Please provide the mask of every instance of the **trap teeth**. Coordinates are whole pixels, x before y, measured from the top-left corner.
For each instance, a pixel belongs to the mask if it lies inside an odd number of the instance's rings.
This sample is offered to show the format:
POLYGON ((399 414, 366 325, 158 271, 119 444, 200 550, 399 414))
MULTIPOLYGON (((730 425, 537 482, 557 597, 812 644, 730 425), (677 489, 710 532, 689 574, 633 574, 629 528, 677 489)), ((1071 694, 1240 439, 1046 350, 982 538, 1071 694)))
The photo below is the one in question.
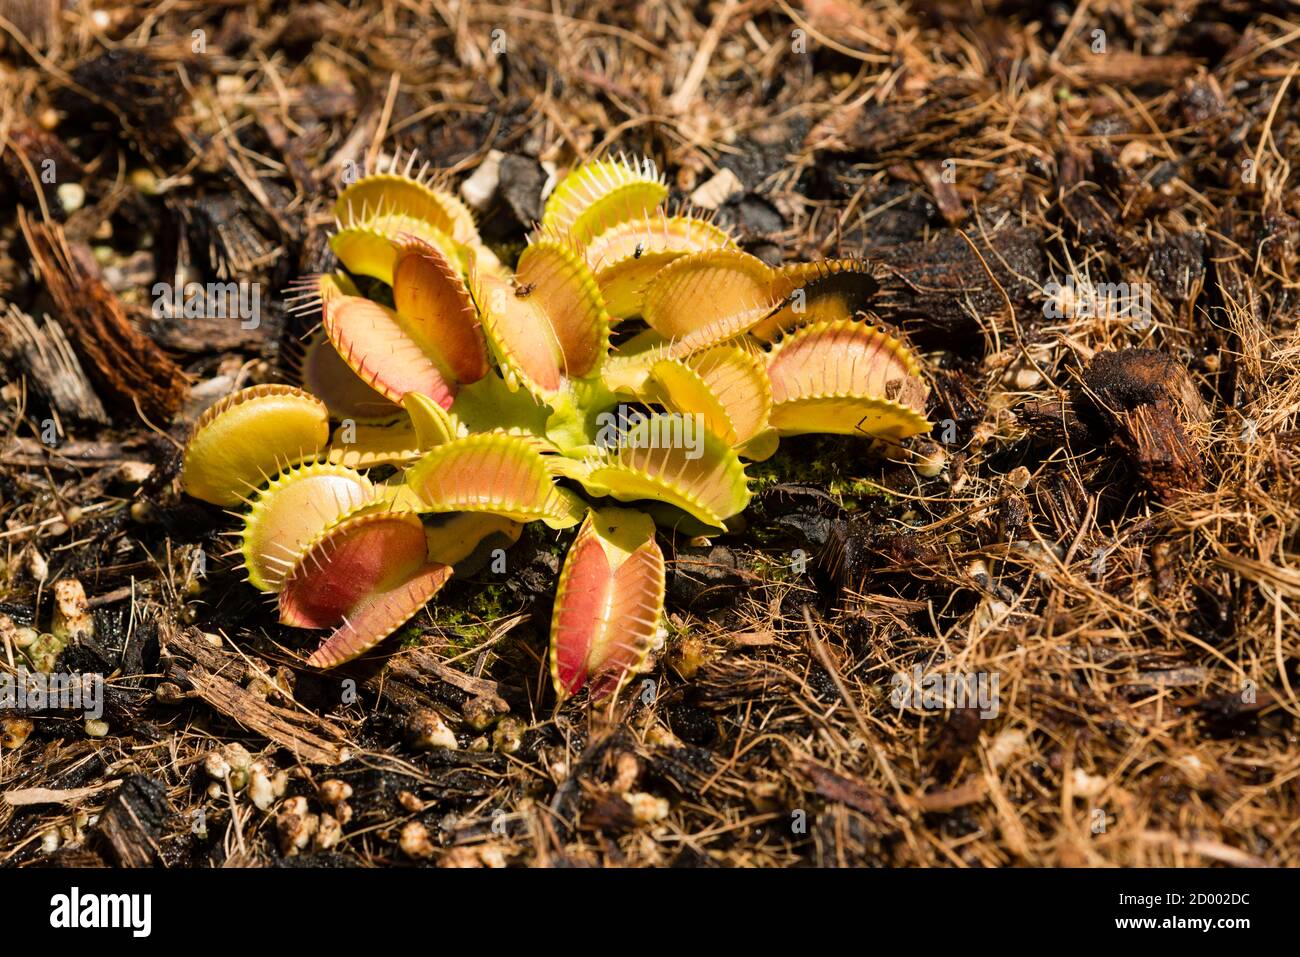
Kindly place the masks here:
POLYGON ((653 329, 668 338, 684 337, 740 315, 753 313, 755 323, 780 301, 772 291, 774 275, 771 267, 752 255, 733 249, 716 249, 679 257, 659 272, 646 290, 642 316, 653 329))
POLYGON ((389 419, 401 415, 401 409, 390 400, 372 388, 345 363, 323 331, 318 329, 309 339, 296 363, 298 374, 304 388, 324 401, 332 417, 341 420, 367 421, 389 419))
POLYGON ((594 459, 580 480, 592 495, 609 495, 623 502, 647 500, 663 502, 685 512, 714 529, 724 529, 726 520, 742 512, 750 500, 747 476, 736 452, 702 426, 695 417, 660 412, 642 418, 609 444, 617 444, 617 449, 594 459))
POLYGON ((783 332, 799 326, 833 321, 854 319, 862 313, 880 286, 869 263, 861 259, 840 259, 786 265, 774 271, 773 294, 776 300, 785 303, 781 309, 754 327, 750 333, 762 341, 771 342, 783 332))
POLYGON ((200 417, 184 453, 182 485, 195 498, 225 506, 239 505, 247 496, 285 468, 315 457, 329 440, 329 418, 325 403, 303 390, 288 385, 269 384, 248 388, 220 400, 200 417))
POLYGON ((649 516, 633 510, 612 508, 590 511, 567 555, 559 580, 552 621, 550 649, 552 682, 561 701, 589 683, 592 700, 598 702, 613 696, 644 661, 659 632, 665 592, 664 557, 655 540, 655 524, 649 516))
POLYGON ((733 447, 743 445, 767 427, 772 403, 771 388, 762 359, 749 349, 734 345, 719 345, 684 359, 664 359, 655 363, 650 373, 657 386, 658 397, 666 407, 681 414, 699 413, 708 430, 733 447))
POLYGON ((493 514, 523 522, 541 520, 554 529, 570 527, 581 519, 582 511, 574 495, 555 485, 545 458, 527 438, 501 433, 480 433, 436 446, 406 472, 406 484, 418 501, 417 510, 437 513, 466 512, 493 514))
POLYGON ((566 241, 543 237, 529 245, 521 255, 515 277, 508 281, 490 274, 477 277, 475 300, 479 307, 485 330, 505 374, 514 376, 534 395, 544 400, 554 397, 570 379, 596 376, 608 350, 609 317, 594 278, 580 254, 566 241))
POLYGON ((767 368, 773 396, 771 423, 782 435, 809 433, 861 434, 895 441, 930 429, 924 413, 927 390, 914 357, 898 340, 864 322, 841 320, 802 327, 781 340, 770 352, 767 368))
POLYGON ((306 662, 311 667, 332 668, 359 656, 403 625, 441 588, 451 574, 451 567, 428 561, 425 530, 417 515, 400 510, 366 511, 333 524, 305 549, 285 578, 279 600, 281 622, 292 627, 334 630, 306 662))
POLYGON ((324 297, 322 325, 339 356, 360 380, 394 404, 413 392, 428 395, 445 408, 450 406, 460 386, 477 381, 489 372, 487 354, 473 301, 460 277, 437 248, 414 237, 402 238, 393 276, 394 309, 362 296, 331 294, 324 297))
POLYGON ((597 160, 580 166, 561 181, 548 199, 543 214, 542 225, 556 231, 569 233, 579 242, 584 244, 603 231, 622 222, 642 217, 655 210, 667 199, 668 190, 661 177, 648 161, 636 164, 622 157, 597 160))
POLYGON ((457 243, 471 245, 480 241, 472 213, 456 196, 420 175, 411 176, 406 169, 400 172, 386 171, 362 176, 340 192, 333 208, 333 214, 340 223, 350 226, 365 225, 381 217, 396 216, 423 222, 457 243))
POLYGON ((323 463, 307 463, 283 472, 253 496, 243 525, 240 548, 250 583, 259 590, 275 592, 280 590, 286 573, 292 568, 308 544, 342 516, 375 497, 373 485, 365 476, 349 468, 323 463))
POLYGON ((611 316, 625 318, 642 314, 645 287, 662 268, 684 255, 715 249, 733 248, 733 243, 725 231, 704 220, 684 215, 670 217, 660 211, 618 224, 594 237, 584 250, 611 316))

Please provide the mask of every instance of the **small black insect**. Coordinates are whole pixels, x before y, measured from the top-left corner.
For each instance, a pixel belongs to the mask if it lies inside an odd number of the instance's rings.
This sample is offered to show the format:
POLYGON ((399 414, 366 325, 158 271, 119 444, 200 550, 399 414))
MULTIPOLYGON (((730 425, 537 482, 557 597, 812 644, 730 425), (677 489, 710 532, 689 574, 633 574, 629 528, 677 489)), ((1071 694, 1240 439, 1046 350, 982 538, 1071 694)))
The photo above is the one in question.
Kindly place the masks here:
POLYGON ((644 243, 638 242, 634 251, 634 259, 639 260, 645 251, 644 243))

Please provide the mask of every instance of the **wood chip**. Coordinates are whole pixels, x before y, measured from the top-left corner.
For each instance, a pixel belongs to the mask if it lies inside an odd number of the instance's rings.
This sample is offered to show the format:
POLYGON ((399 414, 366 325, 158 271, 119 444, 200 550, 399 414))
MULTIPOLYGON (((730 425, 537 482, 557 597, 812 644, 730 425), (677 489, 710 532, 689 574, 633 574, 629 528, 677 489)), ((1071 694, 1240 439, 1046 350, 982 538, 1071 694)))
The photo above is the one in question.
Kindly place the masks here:
POLYGON ((63 790, 37 787, 15 789, 4 792, 3 798, 7 805, 14 807, 48 804, 66 804, 75 805, 105 792, 114 790, 122 784, 119 779, 95 786, 63 790))
POLYGON ((55 303, 72 345, 84 367, 113 411, 126 419, 135 420, 138 410, 156 424, 170 421, 188 392, 185 373, 151 340, 136 329, 128 319, 124 305, 100 275, 88 246, 68 243, 57 223, 37 223, 20 209, 19 222, 43 282, 55 303))
POLYGON ((150 867, 160 863, 162 854, 159 841, 167 821, 174 813, 161 784, 143 775, 133 775, 123 780, 94 827, 98 842, 104 844, 109 858, 119 867, 128 868, 150 867))
POLYGON ((796 764, 795 769, 807 779, 818 794, 828 800, 848 805, 877 820, 886 820, 890 817, 888 797, 883 792, 869 787, 812 761, 805 760, 796 764))
POLYGON ((196 632, 188 629, 163 638, 164 653, 170 657, 170 673, 174 680, 186 682, 207 704, 244 727, 267 738, 290 752, 303 762, 332 765, 346 760, 348 750, 343 733, 331 723, 308 712, 278 706, 247 690, 224 675, 242 676, 246 669, 243 659, 210 645, 196 632))
POLYGON ((25 372, 29 386, 45 396, 61 416, 107 425, 108 417, 60 325, 49 318, 39 328, 31 317, 10 303, 0 314, 0 351, 8 361, 25 372))

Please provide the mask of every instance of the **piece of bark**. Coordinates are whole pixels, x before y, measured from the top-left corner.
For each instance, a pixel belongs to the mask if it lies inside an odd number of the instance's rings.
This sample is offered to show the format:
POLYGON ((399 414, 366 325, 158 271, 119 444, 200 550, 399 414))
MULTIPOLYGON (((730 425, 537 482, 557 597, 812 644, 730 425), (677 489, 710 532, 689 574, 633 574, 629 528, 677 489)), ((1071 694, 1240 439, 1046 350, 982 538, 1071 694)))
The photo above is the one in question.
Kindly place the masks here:
POLYGON ((69 789, 53 789, 37 787, 12 789, 3 793, 3 801, 12 807, 48 804, 63 804, 76 805, 91 797, 95 797, 106 790, 112 790, 120 786, 121 781, 109 781, 100 785, 69 789))
POLYGON ((1051 523, 1057 540, 1071 540, 1078 535, 1087 513, 1087 492, 1073 472, 1064 472, 1051 477, 1046 477, 1039 483, 1036 497, 1039 512, 1045 515, 1051 523))
POLYGON ((1130 349, 1097 354, 1084 372, 1082 388, 1075 391, 1075 408, 1096 434, 1110 436, 1157 498, 1167 504, 1203 487, 1205 482, 1198 439, 1208 415, 1200 394, 1185 367, 1176 358, 1156 350, 1130 349))
POLYGON ((218 675, 208 672, 202 665, 191 668, 187 674, 189 686, 208 704, 246 728, 267 738, 292 753, 297 759, 306 763, 331 765, 340 763, 346 758, 346 750, 341 735, 332 740, 308 729, 309 719, 301 713, 270 704, 265 699, 218 675))
POLYGON ((51 468, 75 470, 113 466, 139 460, 148 455, 148 441, 143 437, 136 436, 122 442, 69 440, 52 448, 33 438, 14 438, 4 446, 4 463, 11 466, 34 467, 47 466, 51 468))
POLYGON ((471 695, 480 696, 497 697, 499 685, 495 681, 475 677, 460 671, 440 661, 433 652, 425 649, 418 649, 411 654, 396 658, 390 668, 391 674, 410 675, 427 673, 437 677, 440 681, 450 684, 471 695))
POLYGON ((161 37, 147 47, 121 45, 81 59, 72 70, 72 82, 62 86, 55 95, 54 105, 65 114, 65 123, 72 129, 103 131, 132 145, 156 166, 161 166, 157 158, 180 146, 184 136, 177 121, 189 109, 190 95, 182 74, 188 70, 192 76, 203 58, 194 53, 189 36, 178 36, 171 40, 161 37))
POLYGON ((965 218, 966 212, 954 183, 946 174, 946 169, 937 161, 917 161, 916 166, 921 178, 934 196, 937 205, 946 222, 952 227, 965 218))
POLYGON ((508 707, 500 698, 498 683, 469 675, 439 660, 434 652, 426 649, 413 649, 392 657, 382 670, 372 672, 360 682, 363 688, 381 698, 389 705, 406 715, 416 715, 424 711, 439 710, 439 705, 459 708, 469 698, 482 697, 499 703, 502 714, 508 707))
POLYGON ((156 425, 170 421, 189 391, 183 371, 151 340, 130 324, 123 304, 101 276, 90 249, 82 244, 69 244, 58 224, 36 222, 21 209, 18 218, 34 261, 57 308, 72 347, 114 414, 133 421, 140 412, 156 425))
POLYGON ((1115 220, 1117 209, 1115 201, 1095 180, 1094 160, 1092 155, 1072 149, 1065 149, 1058 158, 1058 206, 1062 218, 1082 244, 1103 244, 1113 248, 1118 242, 1115 220))
POLYGON ((922 345, 931 340, 953 348, 952 336, 969 336, 982 343, 980 319, 1005 315, 1006 305, 999 284, 1017 311, 1037 310, 1036 298, 1047 276, 1040 231, 1031 227, 998 229, 985 235, 977 228, 967 231, 979 252, 979 256, 955 229, 942 232, 934 240, 899 244, 865 252, 880 258, 884 266, 876 273, 881 285, 871 303, 886 322, 905 329, 922 345), (993 283, 980 260, 981 256, 998 283, 993 283))
POLYGON ((95 826, 96 838, 109 859, 117 866, 125 868, 151 867, 161 862, 162 852, 158 842, 168 819, 175 813, 167 799, 162 785, 143 775, 131 775, 125 779, 109 801, 95 826))
POLYGON ((12 369, 19 370, 26 376, 29 386, 44 397, 61 417, 107 425, 107 413, 90 383, 60 325, 47 318, 42 328, 33 319, 12 303, 0 315, 0 352, 12 369))
POLYGON ((73 869, 93 869, 107 868, 108 864, 100 855, 90 849, 83 846, 65 846, 60 848, 33 865, 44 868, 73 869))
POLYGON ((76 156, 56 134, 29 123, 19 121, 7 134, 7 147, 0 152, 0 169, 12 183, 16 191, 19 202, 32 206, 40 206, 52 217, 62 221, 67 216, 58 194, 58 184, 79 182, 84 175, 84 168, 76 156))
POLYGON ((1195 300, 1203 284, 1206 271, 1205 264, 1205 235, 1198 231, 1190 231, 1179 235, 1163 237, 1152 244, 1148 265, 1148 274, 1161 294, 1172 303, 1181 304, 1189 300, 1195 300))
POLYGON ((1199 65, 1192 57, 1174 54, 1164 55, 1145 55, 1123 50, 1113 50, 1101 55, 1090 55, 1079 63, 1056 67, 1056 72, 1069 78, 1078 78, 1099 84, 1138 85, 1148 83, 1171 86, 1179 83, 1199 65))
POLYGON ((273 310, 263 307, 261 316, 256 323, 236 317, 206 315, 177 318, 170 317, 151 323, 149 330, 155 341, 169 350, 182 353, 207 354, 234 351, 253 351, 268 354, 281 331, 282 322, 270 323, 261 319, 273 310))
POLYGON ((803 760, 794 768, 807 779, 817 794, 827 800, 844 804, 857 810, 878 821, 889 820, 892 802, 884 792, 869 787, 810 760, 803 760))
POLYGON ((162 636, 164 662, 170 679, 188 686, 211 707, 248 729, 267 738, 307 763, 333 765, 346 759, 348 750, 344 736, 334 725, 303 710, 278 707, 236 683, 247 675, 247 667, 241 657, 211 645, 193 629, 162 636))
POLYGON ((987 782, 982 778, 972 777, 960 785, 949 789, 914 795, 911 799, 914 807, 923 813, 948 813, 960 807, 983 801, 987 793, 987 782))

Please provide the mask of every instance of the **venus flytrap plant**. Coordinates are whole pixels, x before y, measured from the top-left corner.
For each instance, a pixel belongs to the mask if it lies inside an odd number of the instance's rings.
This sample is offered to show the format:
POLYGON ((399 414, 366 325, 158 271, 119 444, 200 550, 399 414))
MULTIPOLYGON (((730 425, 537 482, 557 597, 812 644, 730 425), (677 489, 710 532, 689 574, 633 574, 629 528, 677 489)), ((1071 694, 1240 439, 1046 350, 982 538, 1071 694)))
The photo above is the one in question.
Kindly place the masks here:
POLYGON ((510 273, 481 242, 468 210, 444 188, 397 162, 344 188, 334 208, 340 226, 331 243, 344 269, 312 280, 323 324, 305 347, 300 387, 260 386, 229 396, 202 416, 185 454, 183 485, 191 495, 226 507, 246 504, 238 537, 250 584, 277 597, 283 624, 331 631, 307 664, 328 669, 360 655, 400 627, 477 551, 514 542, 527 522, 579 529, 561 571, 551 629, 551 674, 560 700, 588 686, 593 701, 611 698, 641 665, 660 632, 665 590, 664 556, 656 540, 656 523, 698 535, 722 532, 750 501, 744 462, 772 456, 781 436, 812 432, 867 435, 892 445, 931 428, 924 413, 927 392, 918 362, 898 340, 857 317, 876 286, 865 263, 851 259, 773 268, 737 248, 725 231, 704 220, 663 209, 668 189, 649 166, 609 157, 583 166, 562 181, 548 200, 542 222, 510 273), (646 326, 612 348, 611 328, 636 317, 646 326), (398 468, 382 481, 366 471, 378 465, 398 468))

